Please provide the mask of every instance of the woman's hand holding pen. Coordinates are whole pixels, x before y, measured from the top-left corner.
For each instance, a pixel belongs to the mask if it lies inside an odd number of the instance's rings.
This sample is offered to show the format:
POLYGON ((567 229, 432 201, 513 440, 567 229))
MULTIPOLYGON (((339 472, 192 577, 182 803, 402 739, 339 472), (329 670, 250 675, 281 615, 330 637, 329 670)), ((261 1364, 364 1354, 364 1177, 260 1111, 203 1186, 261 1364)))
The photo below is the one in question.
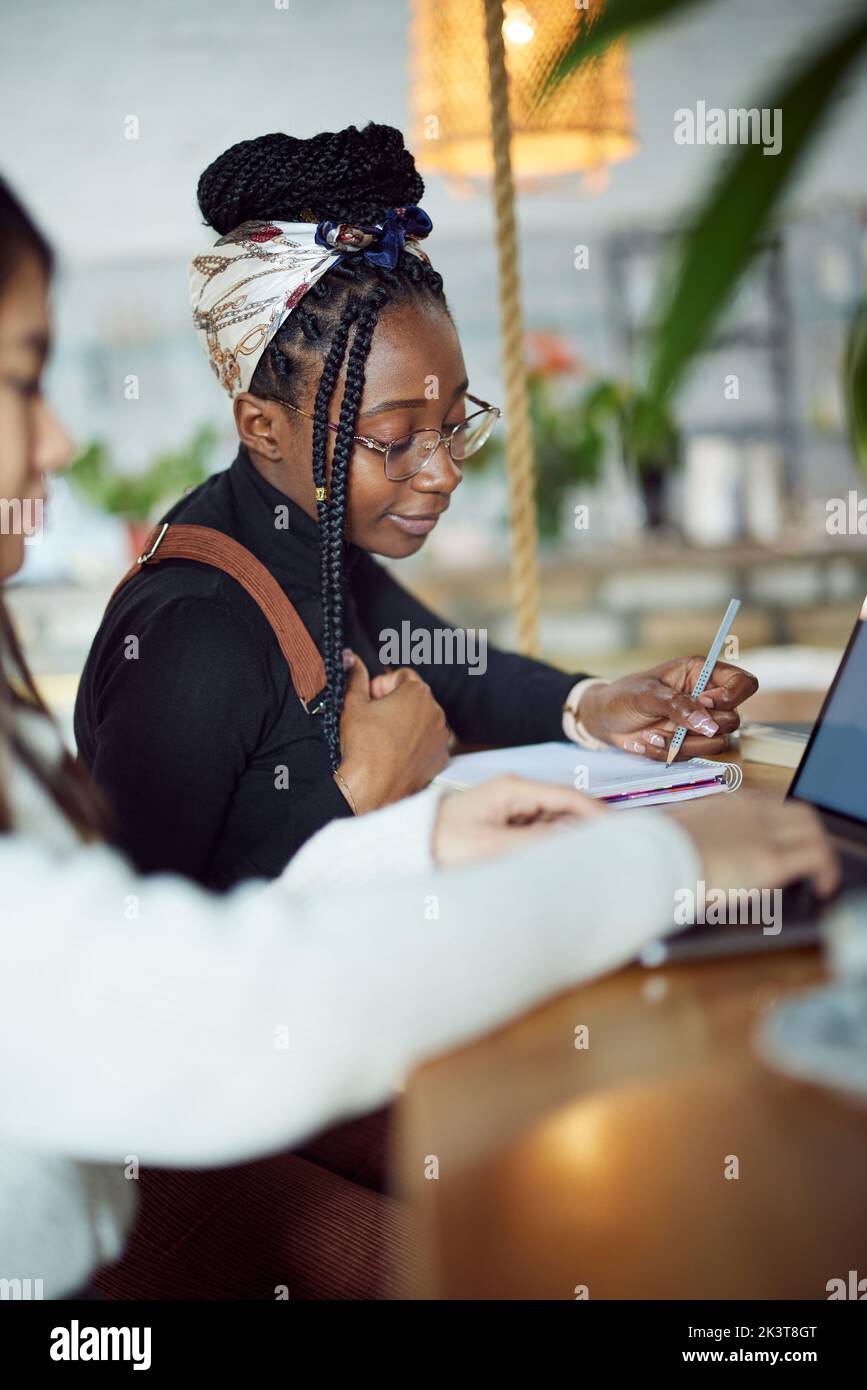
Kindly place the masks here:
POLYGON ((678 757, 712 756, 722 751, 740 721, 735 708, 758 689, 757 679, 739 667, 721 661, 715 665, 704 694, 693 700, 691 694, 706 659, 698 655, 665 662, 654 668, 606 684, 589 687, 581 700, 578 718, 591 735, 625 751, 664 762, 672 738, 678 726, 684 725, 689 730, 678 757))
POLYGON ((449 732, 445 716, 427 684, 413 670, 405 668, 391 670, 371 681, 362 660, 352 652, 343 656, 348 674, 340 731, 343 754, 337 783, 358 815, 376 809, 422 789, 444 768, 448 760, 449 732))

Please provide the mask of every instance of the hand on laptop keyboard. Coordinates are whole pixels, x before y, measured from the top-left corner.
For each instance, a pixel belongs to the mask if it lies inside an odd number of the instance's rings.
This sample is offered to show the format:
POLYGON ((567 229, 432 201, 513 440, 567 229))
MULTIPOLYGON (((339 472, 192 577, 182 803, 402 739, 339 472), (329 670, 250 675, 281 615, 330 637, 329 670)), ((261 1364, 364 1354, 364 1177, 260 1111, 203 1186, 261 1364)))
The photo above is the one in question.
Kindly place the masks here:
POLYGON ((836 891, 841 878, 838 857, 814 810, 803 803, 781 802, 770 794, 743 790, 735 796, 713 796, 674 807, 665 812, 688 831, 701 857, 706 887, 721 890, 785 887, 804 880, 820 898, 826 898, 836 891))

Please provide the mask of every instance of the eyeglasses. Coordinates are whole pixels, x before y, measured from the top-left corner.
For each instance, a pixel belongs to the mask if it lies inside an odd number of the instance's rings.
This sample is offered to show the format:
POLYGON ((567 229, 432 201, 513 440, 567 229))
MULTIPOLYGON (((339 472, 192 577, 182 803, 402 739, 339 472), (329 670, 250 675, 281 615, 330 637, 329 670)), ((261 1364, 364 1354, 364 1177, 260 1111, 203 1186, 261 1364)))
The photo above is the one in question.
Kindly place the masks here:
MULTIPOLYGON (((460 468, 465 460, 480 450, 487 441, 501 413, 500 409, 466 393, 466 400, 481 408, 444 432, 433 429, 422 429, 386 444, 366 436, 353 435, 353 441, 382 454, 386 477, 393 481, 402 481, 412 477, 427 467, 441 443, 445 445, 453 462, 460 468)), ((315 416, 277 397, 270 398, 311 420, 315 416)), ((328 421, 328 428, 337 433, 339 426, 328 421)))

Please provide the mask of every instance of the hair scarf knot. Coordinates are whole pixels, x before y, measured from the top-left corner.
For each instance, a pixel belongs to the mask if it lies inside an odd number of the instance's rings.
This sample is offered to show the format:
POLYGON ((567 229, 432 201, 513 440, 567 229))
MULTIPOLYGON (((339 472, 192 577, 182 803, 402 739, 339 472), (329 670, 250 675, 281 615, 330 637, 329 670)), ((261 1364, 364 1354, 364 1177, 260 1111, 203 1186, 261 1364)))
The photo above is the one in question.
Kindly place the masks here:
POLYGON ((314 283, 346 255, 361 252, 372 264, 393 269, 402 248, 431 264, 418 242, 432 231, 432 220, 419 205, 389 208, 380 224, 316 222, 247 221, 190 262, 189 283, 193 324, 219 382, 232 398, 248 388, 261 356, 284 322, 314 283))

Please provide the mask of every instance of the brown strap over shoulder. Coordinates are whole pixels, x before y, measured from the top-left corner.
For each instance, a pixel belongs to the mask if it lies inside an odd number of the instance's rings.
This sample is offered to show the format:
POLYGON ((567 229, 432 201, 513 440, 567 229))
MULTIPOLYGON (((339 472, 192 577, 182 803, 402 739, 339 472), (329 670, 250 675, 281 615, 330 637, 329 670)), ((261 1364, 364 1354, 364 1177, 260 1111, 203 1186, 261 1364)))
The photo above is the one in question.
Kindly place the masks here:
POLYGON ((326 675, 321 655, 294 606, 265 566, 246 548, 229 536, 213 528, 197 525, 164 523, 155 527, 148 536, 143 553, 124 576, 113 592, 109 604, 125 584, 147 565, 168 559, 189 559, 218 568, 238 582, 256 603, 274 632, 283 655, 289 667, 293 685, 306 709, 309 703, 326 686, 326 675))

